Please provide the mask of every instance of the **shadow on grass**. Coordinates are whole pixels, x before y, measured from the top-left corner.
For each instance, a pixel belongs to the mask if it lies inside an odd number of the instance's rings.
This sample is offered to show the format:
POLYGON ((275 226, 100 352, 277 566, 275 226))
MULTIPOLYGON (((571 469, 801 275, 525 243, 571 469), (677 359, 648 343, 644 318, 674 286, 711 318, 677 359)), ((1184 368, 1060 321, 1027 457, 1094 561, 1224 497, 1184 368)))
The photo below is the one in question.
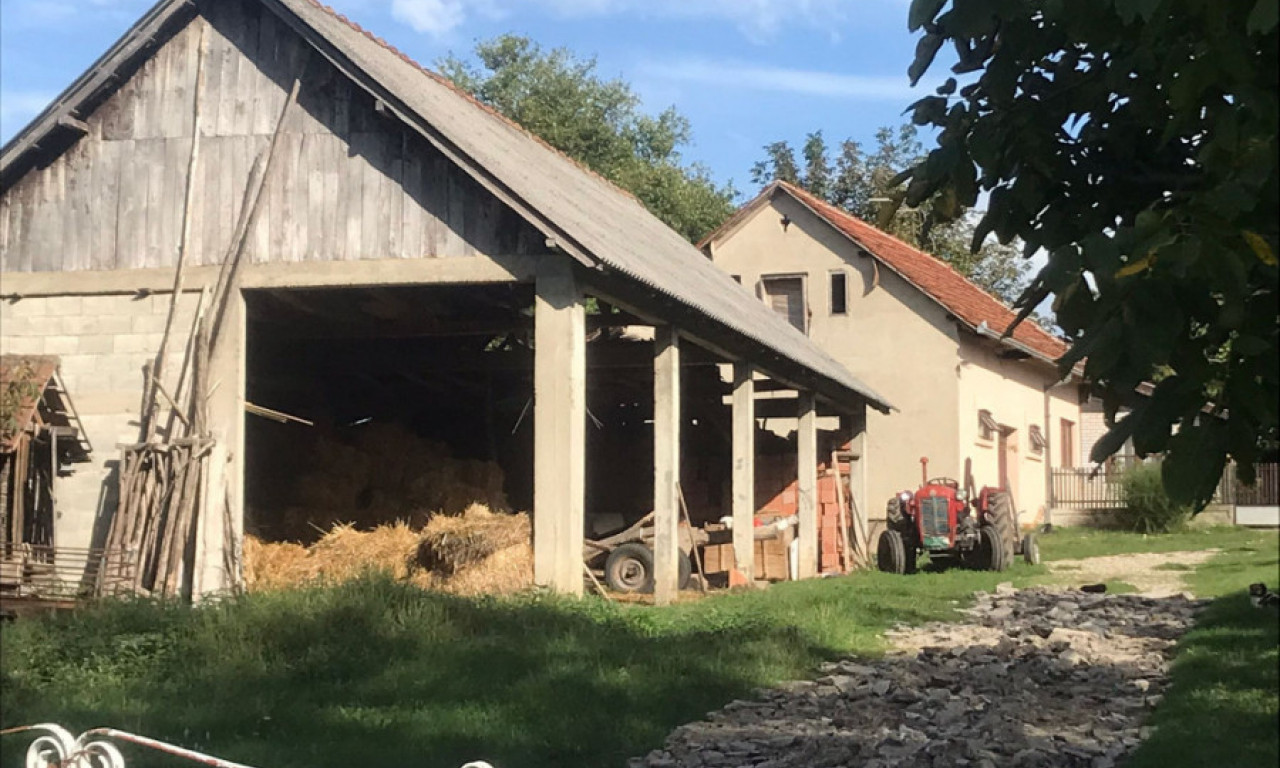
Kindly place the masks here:
POLYGON ((1201 614, 1196 627, 1183 638, 1171 672, 1172 686, 1151 720, 1156 730, 1127 768, 1155 768, 1159 766, 1231 766, 1235 768, 1270 768, 1280 763, 1280 734, 1276 726, 1280 711, 1280 655, 1276 649, 1280 638, 1280 618, 1275 610, 1252 608, 1244 591, 1220 597, 1201 614))
MULTIPOLYGON (((333 587, 251 595, 197 608, 146 602, 111 602, 55 619, 19 622, 0 631, 0 723, 5 726, 50 720, 81 730, 106 724, 266 768, 402 765, 449 768, 480 758, 503 768, 525 768, 618 765, 661 744, 669 730, 764 685, 807 674, 821 661, 850 653, 873 654, 881 649, 880 633, 890 625, 952 618, 973 591, 1041 575, 1043 569, 1020 566, 1004 574, 957 572, 902 577, 876 573, 774 586, 769 591, 734 594, 658 609, 538 596, 480 600, 456 598, 374 578, 333 587)), ((26 743, 0 743, 0 765, 26 743)), ((136 755, 129 765, 161 765, 136 755)))
POLYGON ((641 614, 558 600, 468 601, 375 580, 329 589, 260 595, 204 610, 141 603, 109 605, 55 622, 21 625, 6 630, 3 656, 4 724, 52 719, 79 730, 107 724, 192 746, 215 748, 219 756, 262 766, 456 765, 481 757, 502 766, 613 765, 661 740, 670 727, 751 689, 764 663, 801 668, 828 654, 794 629, 741 620, 733 632, 677 626, 658 631, 641 614))

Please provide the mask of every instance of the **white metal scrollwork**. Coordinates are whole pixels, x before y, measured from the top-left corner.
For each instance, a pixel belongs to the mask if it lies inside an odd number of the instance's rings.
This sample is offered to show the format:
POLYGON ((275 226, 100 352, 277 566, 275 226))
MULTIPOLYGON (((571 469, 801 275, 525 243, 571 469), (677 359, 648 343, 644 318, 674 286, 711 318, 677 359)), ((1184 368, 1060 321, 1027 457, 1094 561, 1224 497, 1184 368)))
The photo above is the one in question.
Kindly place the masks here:
POLYGON ((107 739, 130 743, 163 752, 216 768, 248 768, 252 767, 218 758, 149 738, 110 728, 98 728, 87 731, 75 738, 68 730, 57 724, 44 723, 2 730, 0 736, 28 732, 38 733, 26 752, 25 768, 48 768, 52 765, 62 768, 126 768, 125 758, 119 749, 107 739))
MULTIPOLYGON (((214 768, 253 768, 246 765, 229 761, 149 738, 111 728, 93 728, 76 737, 60 725, 49 722, 0 730, 0 736, 22 733, 38 733, 26 751, 25 768, 126 768, 125 758, 119 749, 107 739, 123 742, 162 752, 214 768)), ((494 768, 489 763, 481 761, 466 764, 461 768, 494 768)))

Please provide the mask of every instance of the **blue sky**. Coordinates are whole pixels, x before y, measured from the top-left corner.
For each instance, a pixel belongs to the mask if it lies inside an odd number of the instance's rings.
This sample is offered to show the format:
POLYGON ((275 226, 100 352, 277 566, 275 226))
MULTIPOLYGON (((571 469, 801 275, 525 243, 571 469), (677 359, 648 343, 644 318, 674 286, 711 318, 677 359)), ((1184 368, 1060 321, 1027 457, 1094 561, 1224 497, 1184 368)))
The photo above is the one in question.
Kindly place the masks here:
MULTIPOLYGON (((821 129, 832 144, 846 137, 869 142, 878 126, 901 124, 906 105, 929 90, 909 87, 905 72, 916 43, 906 26, 907 0, 331 0, 335 8, 428 66, 449 52, 467 53, 476 42, 508 31, 527 36, 547 47, 566 47, 579 54, 596 56, 601 74, 627 79, 644 99, 645 110, 656 112, 673 104, 693 122, 694 142, 685 155, 709 167, 717 181, 733 181, 741 193, 754 193, 748 173, 765 144, 784 138, 798 144, 809 131, 821 129)), ((0 0, 0 140, 6 141, 117 39, 152 3, 147 0, 0 0)))

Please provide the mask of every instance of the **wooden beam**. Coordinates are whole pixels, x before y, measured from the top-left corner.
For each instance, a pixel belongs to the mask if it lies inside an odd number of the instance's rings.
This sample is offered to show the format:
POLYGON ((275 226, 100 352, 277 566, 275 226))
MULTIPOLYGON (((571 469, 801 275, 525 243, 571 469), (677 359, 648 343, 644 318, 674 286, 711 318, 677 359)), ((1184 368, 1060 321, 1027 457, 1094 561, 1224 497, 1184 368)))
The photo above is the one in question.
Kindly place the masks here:
POLYGON ((732 530, 736 569, 750 582, 754 580, 754 538, 755 434, 753 369, 749 364, 738 362, 733 365, 734 376, 732 410, 732 530))
POLYGON ((654 543, 655 605, 671 604, 678 592, 680 442, 681 422, 680 393, 680 349, 678 332, 672 325, 655 328, 653 393, 654 399, 654 490, 655 536, 654 543))
POLYGON ((797 575, 801 580, 817 576, 819 547, 818 535, 817 462, 817 412, 815 398, 812 392, 800 392, 798 407, 797 456, 798 478, 798 562, 797 575))
MULTIPOLYGON (((243 288, 309 288, 381 285, 475 284, 531 282, 539 256, 474 256, 383 260, 247 264, 242 267, 239 284, 243 288)), ((3 272, 3 298, 85 295, 128 295, 142 293, 168 293, 173 287, 175 268, 57 272, 3 272)), ((216 279, 217 265, 187 268, 189 290, 195 292, 216 279)))
POLYGON ((535 308, 534 413, 534 583, 565 593, 580 595, 583 589, 582 558, 585 505, 585 315, 583 298, 566 258, 548 259, 537 275, 535 308))

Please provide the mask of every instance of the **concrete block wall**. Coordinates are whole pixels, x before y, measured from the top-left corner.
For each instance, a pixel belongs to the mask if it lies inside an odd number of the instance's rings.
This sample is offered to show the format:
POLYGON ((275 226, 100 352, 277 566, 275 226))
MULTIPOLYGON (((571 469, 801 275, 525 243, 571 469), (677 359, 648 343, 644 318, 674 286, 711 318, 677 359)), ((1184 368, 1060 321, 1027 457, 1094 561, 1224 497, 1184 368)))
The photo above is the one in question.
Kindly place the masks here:
MULTIPOLYGON (((139 414, 143 392, 145 363, 155 359, 163 332, 170 301, 168 293, 142 296, 130 295, 32 297, 0 301, 0 354, 54 355, 60 357, 62 378, 93 448, 91 463, 72 465, 73 474, 59 479, 54 537, 57 546, 82 548, 102 544, 93 540, 95 523, 115 510, 116 494, 114 471, 120 455, 119 444, 139 441, 139 414)), ((199 294, 186 292, 179 303, 168 347, 163 380, 168 392, 174 393, 199 294)), ((168 411, 161 400, 160 427, 167 423, 168 411)))

